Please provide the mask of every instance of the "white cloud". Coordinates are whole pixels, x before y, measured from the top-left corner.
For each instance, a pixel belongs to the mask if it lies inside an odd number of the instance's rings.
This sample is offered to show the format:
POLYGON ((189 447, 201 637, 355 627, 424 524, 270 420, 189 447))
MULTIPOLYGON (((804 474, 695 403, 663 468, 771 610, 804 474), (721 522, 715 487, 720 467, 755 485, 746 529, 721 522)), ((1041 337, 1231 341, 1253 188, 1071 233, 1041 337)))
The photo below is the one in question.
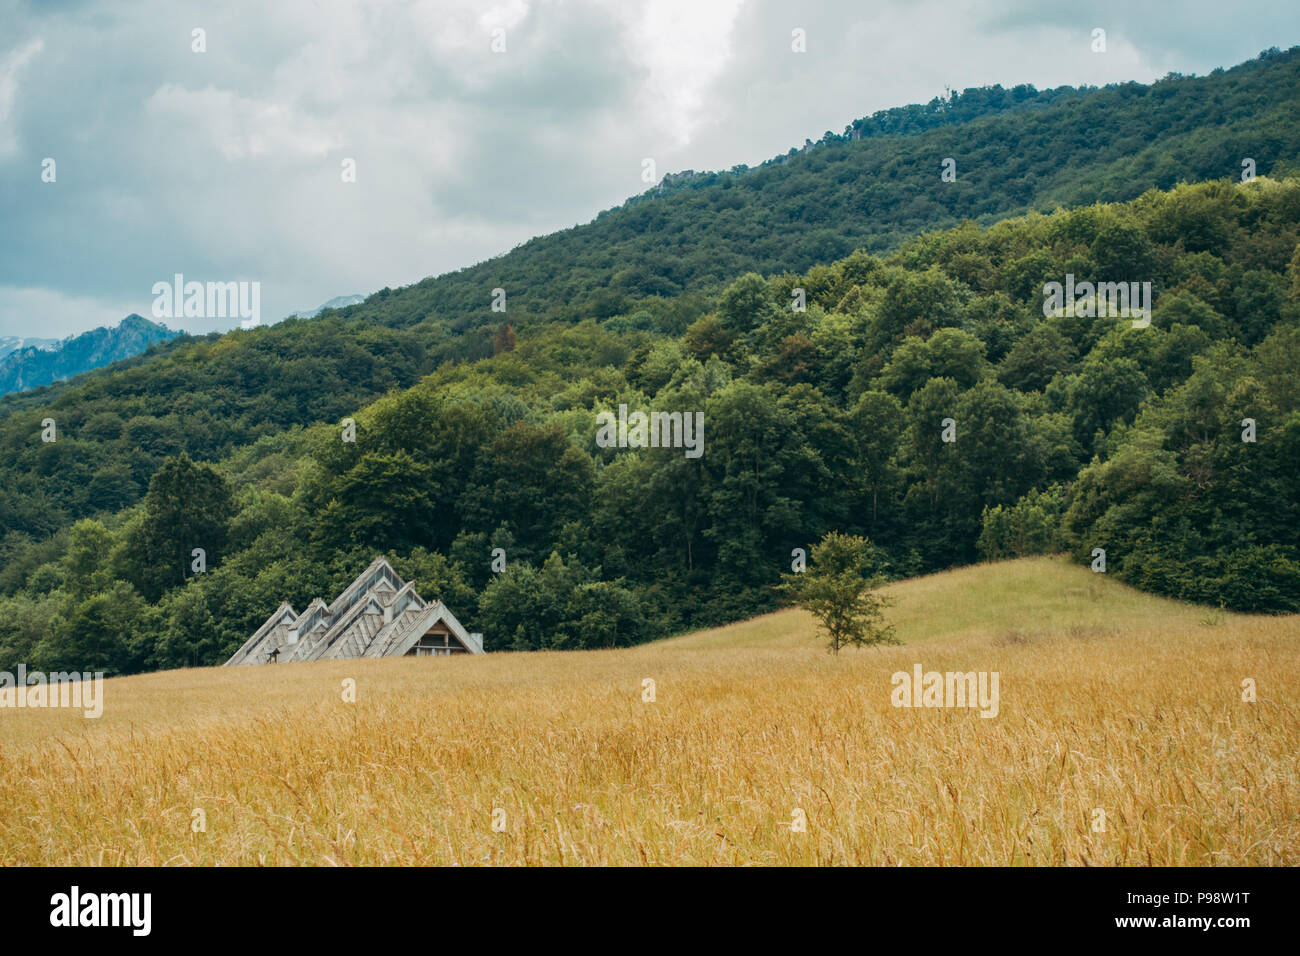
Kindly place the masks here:
MULTIPOLYGON (((149 318, 148 312, 121 302, 108 301, 92 297, 69 296, 53 289, 0 285, 0 315, 25 317, 25 321, 16 324, 12 322, 0 329, 0 334, 12 334, 30 338, 62 338, 94 327, 113 325, 133 311, 143 312, 149 318)), ((177 328, 173 322, 170 327, 177 328)))
POLYGON ((696 0, 665 0, 659 3, 619 7, 635 14, 628 19, 623 40, 629 60, 645 71, 635 110, 650 121, 658 133, 666 137, 668 148, 679 149, 687 145, 698 126, 704 122, 710 88, 726 69, 731 57, 731 32, 744 0, 720 0, 706 4, 696 0))
POLYGON ((327 125, 278 102, 244 97, 230 90, 222 90, 209 86, 199 90, 188 90, 168 83, 155 92, 145 104, 145 109, 172 143, 194 152, 215 151, 228 161, 269 157, 281 163, 290 163, 302 159, 319 159, 342 146, 342 137, 329 129, 327 125))
POLYGON ((17 150, 17 134, 10 121, 18 89, 18 75, 23 68, 44 49, 44 42, 39 38, 35 38, 24 45, 14 49, 0 63, 0 156, 11 154, 17 150))
POLYGON ((535 235, 574 225, 642 190, 641 159, 654 156, 658 173, 757 163, 881 108, 928 100, 950 86, 1101 83, 1231 66, 1300 26, 1300 6, 1267 1, 1254 17, 1227 20, 1211 0, 1188 0, 1176 23, 1124 0, 1090 0, 1067 8, 1020 0, 895 0, 870 4, 847 0, 458 0, 230 1, 217 7, 149 0, 112 8, 92 0, 73 17, 60 8, 0 1, 7 36, 31 38, 0 54, 0 282, 0 334, 40 335, 41 325, 89 327, 149 309, 151 284, 178 271, 202 281, 259 280, 267 320, 346 294, 409 283, 502 253, 535 235), (39 182, 40 158, 58 158, 58 184, 39 182), (1089 52, 1094 26, 1107 28, 1108 53, 1089 52), (190 29, 207 28, 207 53, 190 52, 190 29), (792 28, 807 29, 808 53, 790 51, 792 28), (506 30, 507 53, 491 53, 491 29, 506 30), (357 162, 357 183, 340 181, 345 157, 357 162))

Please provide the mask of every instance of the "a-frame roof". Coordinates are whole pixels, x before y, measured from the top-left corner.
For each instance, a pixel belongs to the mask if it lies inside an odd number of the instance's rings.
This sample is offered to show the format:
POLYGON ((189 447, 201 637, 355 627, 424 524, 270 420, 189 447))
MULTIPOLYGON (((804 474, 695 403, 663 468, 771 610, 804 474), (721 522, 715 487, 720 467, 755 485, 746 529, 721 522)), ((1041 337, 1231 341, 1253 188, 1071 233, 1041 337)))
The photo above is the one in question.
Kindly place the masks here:
POLYGON ((272 652, 283 662, 332 658, 402 656, 433 628, 442 623, 467 653, 483 654, 481 640, 470 634, 441 602, 426 603, 416 591, 413 582, 404 582, 384 557, 379 556, 328 605, 317 597, 297 616, 287 602, 225 663, 230 664, 263 663, 272 652))
POLYGON ((239 663, 250 656, 271 631, 282 623, 290 625, 296 622, 297 616, 289 603, 284 602, 277 609, 257 631, 236 651, 226 663, 228 665, 239 663))
POLYGON ((379 641, 374 642, 366 652, 366 656, 402 656, 414 646, 432 628, 439 623, 445 623, 452 634, 469 653, 483 653, 482 647, 469 633, 440 600, 428 605, 404 626, 399 636, 395 635, 386 647, 378 648, 379 641))
POLYGON ((386 579, 395 591, 403 585, 401 579, 383 556, 378 556, 372 562, 329 606, 330 614, 336 616, 349 608, 382 580, 386 579))

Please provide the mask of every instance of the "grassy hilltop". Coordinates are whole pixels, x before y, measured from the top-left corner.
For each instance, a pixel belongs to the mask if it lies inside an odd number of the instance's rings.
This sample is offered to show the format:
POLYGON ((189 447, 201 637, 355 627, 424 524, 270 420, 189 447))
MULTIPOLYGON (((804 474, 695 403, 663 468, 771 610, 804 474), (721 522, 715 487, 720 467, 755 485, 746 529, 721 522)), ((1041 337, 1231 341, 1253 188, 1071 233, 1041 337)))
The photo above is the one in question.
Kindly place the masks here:
POLYGON ((629 649, 492 655, 457 659, 348 660, 246 669, 194 669, 110 679, 99 721, 66 711, 0 711, 0 864, 945 864, 1293 865, 1300 862, 1300 719, 1300 616, 1258 617, 1215 612, 1138 592, 1057 557, 979 565, 897 583, 890 588, 901 646, 827 656, 808 615, 792 610, 629 649), (890 675, 919 663, 927 670, 1000 672, 1000 710, 991 720, 969 709, 902 709, 890 705, 890 675), (1256 681, 1258 700, 1242 702, 1242 679, 1256 681), (807 832, 790 831, 795 807, 806 814, 807 832), (643 703, 642 680, 655 680, 656 700, 643 703), (341 686, 356 681, 356 703, 342 701, 341 686), (192 832, 195 809, 206 814, 206 832, 192 832), (1105 810, 1105 832, 1092 828, 1098 808, 1105 810), (504 832, 492 829, 497 809, 504 811, 504 832))

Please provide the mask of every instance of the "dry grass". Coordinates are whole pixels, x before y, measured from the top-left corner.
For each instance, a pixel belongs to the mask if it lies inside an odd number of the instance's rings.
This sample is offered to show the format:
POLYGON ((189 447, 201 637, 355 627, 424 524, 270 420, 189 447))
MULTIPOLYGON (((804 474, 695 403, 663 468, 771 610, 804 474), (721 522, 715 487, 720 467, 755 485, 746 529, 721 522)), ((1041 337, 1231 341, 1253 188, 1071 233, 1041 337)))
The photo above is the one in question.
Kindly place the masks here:
POLYGON ((803 612, 785 612, 632 650, 342 662, 169 672, 108 681, 104 717, 90 721, 67 711, 0 710, 0 863, 9 864, 1300 864, 1300 654, 1300 618, 1207 617, 1206 610, 1151 598, 1053 558, 981 566, 898 584, 892 616, 906 645, 827 656, 803 612), (991 720, 964 709, 903 709, 890 706, 890 674, 919 663, 932 670, 999 671, 1002 710, 991 720), (342 702, 341 681, 355 678, 359 700, 342 702), (1258 701, 1242 702, 1241 680, 1257 681, 1258 701), (657 701, 642 703, 644 677, 656 680, 657 701), (807 832, 790 832, 795 807, 807 815, 807 832), (1092 831, 1094 808, 1106 810, 1106 832, 1092 831), (206 833, 190 829, 195 808, 206 812, 206 833), (505 810, 505 832, 493 832, 493 808, 505 810))

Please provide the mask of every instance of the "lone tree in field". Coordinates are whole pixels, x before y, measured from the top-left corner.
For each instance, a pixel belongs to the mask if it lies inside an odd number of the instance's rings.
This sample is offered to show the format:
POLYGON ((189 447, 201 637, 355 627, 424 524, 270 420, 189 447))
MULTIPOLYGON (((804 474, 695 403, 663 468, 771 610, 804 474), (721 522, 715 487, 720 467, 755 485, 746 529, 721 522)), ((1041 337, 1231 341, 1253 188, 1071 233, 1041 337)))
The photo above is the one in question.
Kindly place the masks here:
POLYGON ((805 572, 783 575, 783 589, 794 597, 798 604, 816 616, 829 639, 828 649, 837 655, 842 645, 868 646, 900 643, 895 637, 893 625, 884 626, 882 610, 893 604, 893 600, 875 590, 883 582, 880 576, 872 572, 872 547, 866 538, 830 532, 812 548, 812 564, 805 572))

